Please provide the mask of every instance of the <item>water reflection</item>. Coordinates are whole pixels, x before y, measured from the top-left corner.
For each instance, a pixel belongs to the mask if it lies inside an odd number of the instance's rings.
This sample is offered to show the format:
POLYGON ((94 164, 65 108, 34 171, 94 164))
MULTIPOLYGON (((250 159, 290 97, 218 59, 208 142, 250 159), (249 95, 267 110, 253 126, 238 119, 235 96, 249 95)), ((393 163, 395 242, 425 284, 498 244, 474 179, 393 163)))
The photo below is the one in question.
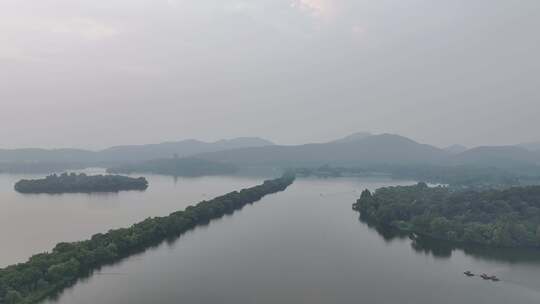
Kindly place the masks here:
POLYGON ((231 217, 234 213, 239 212, 247 206, 258 203, 254 202, 229 211, 217 218, 203 222, 197 223, 197 226, 191 228, 186 231, 173 236, 169 236, 161 240, 157 240, 153 243, 143 248, 137 248, 131 251, 127 254, 119 257, 95 268, 90 270, 71 282, 65 287, 56 290, 52 293, 44 298, 44 301, 50 301, 54 302, 59 301, 63 294, 74 288, 77 284, 88 282, 92 277, 97 275, 99 276, 104 275, 108 276, 127 275, 130 273, 116 272, 102 272, 103 269, 110 269, 111 266, 121 266, 124 261, 135 261, 146 253, 158 250, 164 244, 171 248, 182 238, 198 231, 208 229, 212 224, 217 223, 227 218, 231 217))
POLYGON ((476 258, 498 262, 514 263, 529 263, 540 264, 540 251, 533 249, 505 248, 495 248, 486 246, 471 244, 464 244, 451 242, 418 235, 411 235, 411 233, 405 232, 392 227, 377 224, 361 215, 358 219, 370 229, 377 232, 385 241, 389 243, 395 240, 402 240, 409 239, 411 247, 415 252, 429 255, 435 258, 446 259, 451 258, 454 251, 460 251, 469 256, 476 258))
MULTIPOLYGON (((128 191, 105 193, 27 194, 22 194, 15 191, 13 186, 19 179, 29 179, 42 178, 42 175, 22 175, 0 174, 0 232, 0 243, 9 245, 0 249, 0 267, 26 261, 31 255, 49 250, 60 242, 76 241, 90 238, 93 234, 115 228, 126 227, 152 216, 161 216, 180 210, 199 201, 226 193, 232 190, 245 188, 261 182, 262 178, 240 177, 221 177, 179 178, 175 184, 173 177, 156 175, 145 175, 151 186, 144 191, 128 191)), ((103 169, 90 169, 77 173, 96 174, 104 174, 103 169)))
POLYGON ((173 304, 179 302, 208 304, 215 303, 336 303, 351 304, 360 302, 371 303, 449 304, 458 303, 537 303, 540 298, 540 264, 536 258, 527 260, 527 255, 512 252, 513 257, 495 255, 496 261, 490 261, 494 255, 469 248, 460 248, 439 242, 422 239, 410 240, 408 234, 358 221, 358 214, 351 210, 351 205, 359 195, 355 190, 395 185, 392 181, 341 178, 324 180, 314 179, 300 179, 285 192, 267 197, 260 203, 183 235, 178 241, 172 239, 134 258, 130 257, 96 272, 56 298, 44 302, 48 304, 79 304, 102 303, 129 304, 173 304), (485 272, 501 278, 501 282, 487 282, 478 278, 466 278, 462 273, 467 269, 479 274, 485 272))

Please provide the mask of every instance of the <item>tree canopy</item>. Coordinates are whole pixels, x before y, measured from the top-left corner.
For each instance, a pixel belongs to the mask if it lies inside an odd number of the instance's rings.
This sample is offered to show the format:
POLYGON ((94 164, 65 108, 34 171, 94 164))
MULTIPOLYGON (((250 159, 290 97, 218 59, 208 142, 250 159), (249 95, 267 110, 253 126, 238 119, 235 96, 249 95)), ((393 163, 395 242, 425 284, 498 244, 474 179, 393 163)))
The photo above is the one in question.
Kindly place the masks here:
POLYGON ((353 205, 354 209, 361 212, 361 216, 384 225, 390 225, 400 229, 451 241, 508 247, 531 247, 540 248, 540 186, 514 187, 503 190, 457 191, 444 187, 429 187, 424 183, 420 183, 414 186, 387 187, 376 190, 373 194, 368 190, 363 191, 359 200, 353 205))
POLYGON ((21 180, 15 184, 15 190, 22 193, 65 193, 82 192, 86 193, 93 192, 114 192, 124 190, 145 190, 148 186, 148 182, 144 177, 134 178, 117 175, 98 175, 90 176, 83 173, 79 174, 71 173, 72 174, 64 173, 60 175, 52 174, 43 179, 25 180, 21 180))

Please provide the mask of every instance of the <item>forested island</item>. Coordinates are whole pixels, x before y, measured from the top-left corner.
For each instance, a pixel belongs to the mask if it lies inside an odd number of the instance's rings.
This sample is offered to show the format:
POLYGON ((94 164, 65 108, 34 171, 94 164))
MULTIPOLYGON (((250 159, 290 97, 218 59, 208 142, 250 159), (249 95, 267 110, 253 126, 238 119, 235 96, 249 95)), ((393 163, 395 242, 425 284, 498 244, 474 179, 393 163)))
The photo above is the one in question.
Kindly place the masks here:
POLYGON ((187 158, 178 158, 173 158, 151 160, 137 163, 127 164, 107 169, 107 173, 123 173, 127 174, 136 172, 139 173, 150 173, 167 175, 192 177, 210 175, 226 175, 234 173, 238 170, 236 167, 230 164, 191 157, 187 158))
POLYGON ((449 241, 505 247, 525 247, 540 248, 540 186, 514 187, 503 190, 463 191, 454 191, 446 187, 428 187, 424 182, 413 186, 402 186, 381 188, 372 193, 368 190, 363 191, 359 200, 353 205, 353 209, 361 212, 361 217, 381 225, 388 225, 402 230, 449 241))
POLYGON ((148 186, 148 182, 144 177, 134 178, 117 175, 87 175, 83 173, 79 174, 71 173, 72 174, 64 173, 60 175, 53 174, 41 179, 28 180, 24 179, 19 181, 15 184, 15 190, 21 193, 47 193, 51 194, 64 193, 81 193, 104 192, 115 192, 125 190, 145 190, 148 186))
POLYGON ((70 243, 58 243, 51 252, 34 255, 26 262, 0 269, 0 304, 35 303, 69 286, 79 278, 87 275, 102 266, 141 251, 166 239, 177 237, 188 230, 240 209, 246 205, 256 202, 266 195, 282 191, 294 182, 295 176, 291 174, 286 174, 281 177, 250 188, 232 192, 208 201, 203 201, 182 211, 172 212, 169 216, 149 218, 128 228, 116 229, 94 235, 88 240, 70 243))

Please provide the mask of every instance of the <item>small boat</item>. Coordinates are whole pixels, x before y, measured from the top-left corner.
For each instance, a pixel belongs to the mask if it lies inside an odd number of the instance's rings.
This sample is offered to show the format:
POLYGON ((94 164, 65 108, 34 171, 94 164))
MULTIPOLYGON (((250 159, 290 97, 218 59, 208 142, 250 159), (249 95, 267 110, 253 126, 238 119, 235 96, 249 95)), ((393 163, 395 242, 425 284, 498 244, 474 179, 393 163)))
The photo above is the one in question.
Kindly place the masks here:
POLYGON ((465 271, 464 274, 469 277, 472 277, 476 275, 470 271, 465 271))
POLYGON ((500 281, 500 279, 494 275, 490 276, 486 274, 483 273, 480 277, 485 280, 489 280, 497 282, 498 281, 500 281))

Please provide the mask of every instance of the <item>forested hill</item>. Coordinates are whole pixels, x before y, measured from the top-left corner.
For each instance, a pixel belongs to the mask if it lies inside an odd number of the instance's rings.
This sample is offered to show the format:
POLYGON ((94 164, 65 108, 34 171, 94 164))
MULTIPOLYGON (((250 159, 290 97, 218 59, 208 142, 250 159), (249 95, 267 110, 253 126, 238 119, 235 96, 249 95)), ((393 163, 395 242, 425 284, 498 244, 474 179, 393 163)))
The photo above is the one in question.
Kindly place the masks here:
POLYGON ((389 187, 376 190, 374 194, 367 190, 363 192, 359 200, 353 205, 354 209, 360 211, 362 217, 376 222, 383 225, 390 225, 400 229, 451 241, 510 247, 531 247, 540 248, 540 186, 517 187, 504 190, 462 191, 455 192, 443 187, 430 188, 424 182, 414 186, 389 187))

